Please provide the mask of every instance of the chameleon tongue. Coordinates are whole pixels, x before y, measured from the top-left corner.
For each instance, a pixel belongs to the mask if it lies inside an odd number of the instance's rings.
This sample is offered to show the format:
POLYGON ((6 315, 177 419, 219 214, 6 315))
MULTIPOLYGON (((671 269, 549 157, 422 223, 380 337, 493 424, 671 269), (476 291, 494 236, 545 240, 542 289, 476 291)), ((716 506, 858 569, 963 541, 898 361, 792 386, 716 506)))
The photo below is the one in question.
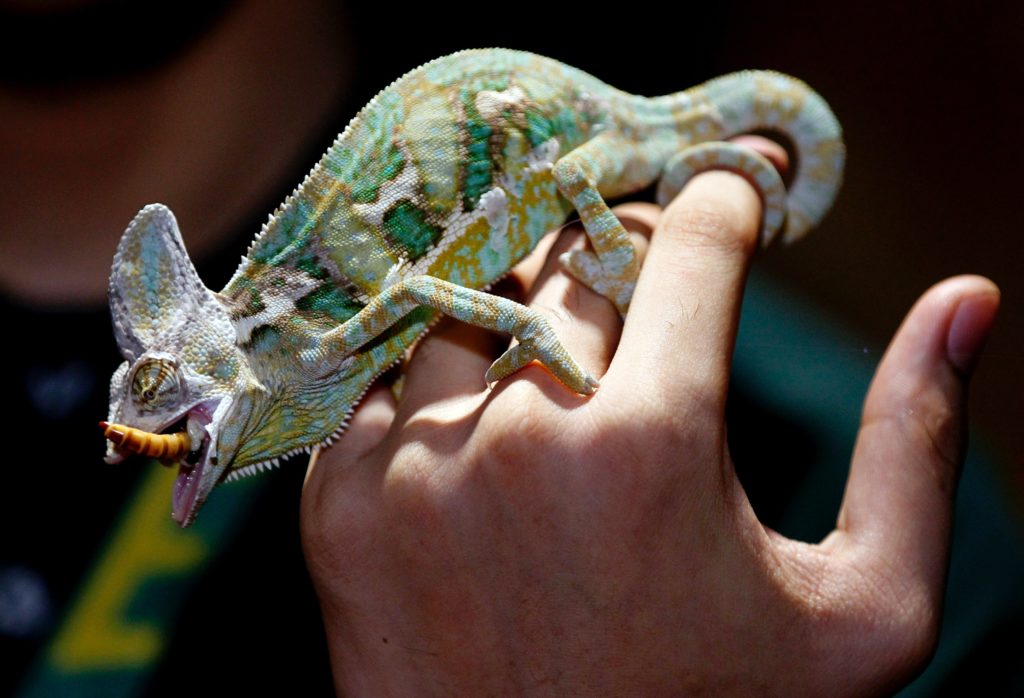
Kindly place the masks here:
POLYGON ((179 471, 174 486, 172 498, 172 518, 180 525, 184 527, 194 509, 204 464, 201 460, 199 464, 193 466, 181 461, 179 465, 179 471))

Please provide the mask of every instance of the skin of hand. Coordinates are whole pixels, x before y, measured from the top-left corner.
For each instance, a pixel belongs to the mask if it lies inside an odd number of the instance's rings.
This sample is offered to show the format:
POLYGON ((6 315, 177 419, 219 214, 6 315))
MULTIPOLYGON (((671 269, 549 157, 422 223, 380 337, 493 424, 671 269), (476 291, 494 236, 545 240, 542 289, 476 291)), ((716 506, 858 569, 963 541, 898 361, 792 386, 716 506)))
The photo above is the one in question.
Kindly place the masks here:
POLYGON ((321 604, 337 690, 344 695, 646 695, 715 694, 864 695, 889 693, 913 677, 930 658, 937 638, 948 558, 953 498, 966 444, 966 383, 996 314, 1000 293, 986 278, 966 276, 949 279, 926 292, 909 313, 881 362, 868 395, 836 530, 816 545, 786 539, 759 523, 736 477, 726 444, 724 410, 743 285, 756 245, 760 200, 744 179, 725 171, 698 175, 662 214, 653 206, 633 204, 617 210, 631 229, 654 230, 649 243, 635 235, 645 260, 630 312, 623 325, 611 305, 557 270, 556 254, 582 242, 581 235, 561 235, 526 300, 546 313, 569 351, 602 382, 590 399, 573 395, 535 364, 488 390, 481 377, 502 348, 493 334, 456 323, 443 323, 420 345, 408 367, 401 401, 380 386, 369 392, 342 441, 310 464, 301 505, 303 549, 321 604))

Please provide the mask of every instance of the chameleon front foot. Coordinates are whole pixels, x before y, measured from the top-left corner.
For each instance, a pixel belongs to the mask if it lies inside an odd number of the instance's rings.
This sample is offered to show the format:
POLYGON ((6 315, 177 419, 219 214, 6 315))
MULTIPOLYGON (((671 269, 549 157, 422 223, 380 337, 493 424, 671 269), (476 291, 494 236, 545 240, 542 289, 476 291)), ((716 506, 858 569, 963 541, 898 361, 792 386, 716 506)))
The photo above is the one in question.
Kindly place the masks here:
POLYGON ((549 326, 545 323, 536 334, 522 339, 508 350, 494 362, 485 374, 485 379, 488 385, 493 385, 502 379, 508 377, 535 360, 539 362, 567 387, 579 394, 586 395, 594 394, 599 386, 599 382, 579 365, 557 339, 549 326))
POLYGON ((386 330, 417 307, 427 306, 466 323, 494 331, 510 334, 519 341, 495 362, 485 375, 489 385, 508 376, 535 360, 539 361, 560 381, 579 394, 591 394, 597 389, 597 382, 569 354, 546 319, 536 311, 509 299, 457 285, 439 278, 421 275, 399 281, 375 297, 359 313, 342 325, 322 335, 320 339, 319 364, 330 367, 341 357, 348 357, 372 340, 383 335, 386 330))

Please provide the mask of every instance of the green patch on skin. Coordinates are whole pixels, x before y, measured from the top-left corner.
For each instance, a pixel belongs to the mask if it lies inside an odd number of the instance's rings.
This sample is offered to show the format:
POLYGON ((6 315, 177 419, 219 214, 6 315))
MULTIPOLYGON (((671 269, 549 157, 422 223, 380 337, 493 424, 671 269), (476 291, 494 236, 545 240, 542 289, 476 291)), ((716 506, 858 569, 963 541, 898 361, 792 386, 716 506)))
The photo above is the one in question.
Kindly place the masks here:
POLYGON ((550 139, 553 135, 551 121, 544 116, 541 112, 531 109, 526 112, 527 135, 532 146, 536 147, 550 139))
POLYGON ((406 201, 401 201, 387 211, 383 219, 383 224, 392 240, 399 244, 408 252, 408 259, 416 259, 423 255, 441 235, 442 231, 439 227, 427 221, 425 213, 412 204, 406 201))
POLYGON ((563 108, 555 114, 548 116, 536 109, 531 109, 526 112, 527 135, 533 148, 538 146, 555 136, 562 137, 568 142, 572 143, 581 142, 584 138, 579 119, 580 117, 567 108, 563 108))
POLYGON ((581 116, 571 109, 567 107, 562 107, 556 115, 552 118, 553 130, 553 135, 562 136, 566 142, 573 144, 583 142, 585 138, 582 126, 581 116))
POLYGON ((320 265, 316 256, 312 254, 301 258, 295 262, 295 268, 304 272, 315 279, 323 281, 330 278, 329 272, 320 265))
POLYGON ((254 314, 263 311, 266 307, 262 300, 260 293, 257 289, 250 289, 250 301, 249 308, 254 314))
POLYGON ((262 299, 261 293, 257 286, 247 283, 238 297, 241 299, 247 297, 248 301, 244 304, 244 316, 255 316, 267 308, 262 299))
POLYGON ((502 91, 508 88, 508 76, 485 76, 461 89, 459 96, 465 116, 464 130, 466 161, 463 170, 462 194, 464 211, 472 211, 482 195, 492 188, 496 166, 492 159, 491 141, 495 130, 480 114, 476 105, 477 94, 482 91, 502 91))
POLYGON ((260 325, 252 330, 250 337, 249 344, 253 351, 257 353, 275 353, 279 348, 281 344, 280 339, 280 333, 277 329, 270 325, 260 325))
POLYGON ((296 308, 301 311, 309 311, 323 313, 339 324, 345 322, 357 313, 363 306, 329 281, 322 285, 296 302, 296 308))
POLYGON ((492 187, 494 169, 494 165, 491 159, 490 144, 492 129, 482 118, 476 116, 467 120, 465 128, 469 141, 466 148, 467 156, 464 171, 463 204, 465 211, 473 210, 480 197, 492 187))
POLYGON ((363 165, 360 176, 351 183, 351 195, 353 203, 366 204, 376 201, 382 184, 395 178, 402 170, 405 164, 405 159, 399 148, 393 142, 389 144, 388 150, 381 158, 367 158, 363 165))

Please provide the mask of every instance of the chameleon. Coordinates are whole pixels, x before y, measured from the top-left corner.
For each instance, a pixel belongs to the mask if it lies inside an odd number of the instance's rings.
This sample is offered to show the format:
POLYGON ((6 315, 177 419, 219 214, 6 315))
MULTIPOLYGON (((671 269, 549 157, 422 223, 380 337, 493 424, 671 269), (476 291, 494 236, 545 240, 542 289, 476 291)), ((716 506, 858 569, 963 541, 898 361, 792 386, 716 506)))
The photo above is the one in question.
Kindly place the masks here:
POLYGON ((674 94, 650 98, 625 93, 554 59, 509 49, 471 49, 430 61, 398 78, 361 109, 303 181, 267 220, 225 288, 217 293, 204 286, 188 256, 173 213, 161 204, 146 205, 129 224, 117 247, 108 288, 115 340, 124 359, 111 378, 106 460, 113 464, 138 453, 179 467, 172 494, 172 518, 187 527, 217 484, 276 466, 282 458, 332 443, 344 430, 357 403, 380 373, 402 360, 441 314, 515 337, 517 342, 493 363, 484 377, 490 386, 536 360, 571 391, 589 396, 599 383, 570 356, 541 312, 486 291, 575 210, 591 244, 559 258, 564 270, 614 304, 625 315, 639 271, 635 248, 606 201, 657 184, 657 198, 664 206, 696 172, 727 168, 749 179, 763 200, 762 242, 798 240, 826 214, 840 187, 845 153, 840 126, 825 101, 800 80, 770 71, 739 71, 674 94), (762 155, 724 140, 752 131, 775 131, 788 138, 796 155, 796 170, 788 189, 762 155))

